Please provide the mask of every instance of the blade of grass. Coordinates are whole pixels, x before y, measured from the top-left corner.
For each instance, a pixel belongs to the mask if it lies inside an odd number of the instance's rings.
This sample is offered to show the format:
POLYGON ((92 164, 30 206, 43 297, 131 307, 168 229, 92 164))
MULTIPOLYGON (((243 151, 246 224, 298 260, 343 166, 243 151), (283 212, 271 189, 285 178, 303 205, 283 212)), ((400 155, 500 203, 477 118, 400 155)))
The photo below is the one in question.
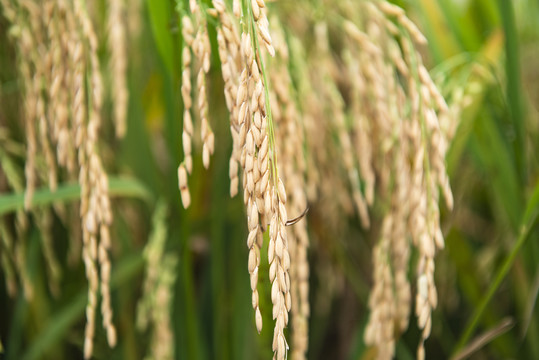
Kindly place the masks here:
MULTIPOLYGON (((448 154, 446 158, 448 172, 452 177, 457 170, 464 152, 469 141, 470 136, 473 131, 474 125, 479 113, 484 105, 486 94, 489 87, 493 85, 491 78, 478 76, 474 71, 474 67, 470 66, 466 73, 462 75, 461 80, 464 84, 474 82, 479 85, 480 90, 467 95, 471 97, 471 103, 464 111, 461 117, 456 134, 451 142, 448 154)), ((485 65, 498 63, 503 49, 503 35, 501 31, 495 31, 488 39, 476 59, 469 54, 460 55, 453 60, 467 62, 484 61, 485 65)), ((449 64, 453 59, 444 62, 449 64)))
MULTIPOLYGON (((40 189, 35 191, 32 201, 32 206, 45 206, 50 205, 56 202, 68 202, 80 199, 80 186, 77 184, 61 184, 54 192, 47 188, 40 189)), ((109 178, 109 194, 113 197, 133 197, 147 200, 151 199, 150 194, 144 186, 135 179, 119 178, 109 178)), ((13 193, 0 195, 0 216, 13 212, 24 209, 24 193, 13 193)))
POLYGON ((157 48, 161 56, 161 58, 166 68, 170 75, 174 75, 174 43, 171 34, 170 26, 172 18, 172 7, 169 1, 156 1, 148 0, 146 3, 148 9, 151 26, 157 48))
POLYGON ((207 359, 206 353, 208 349, 204 346, 205 337, 202 335, 199 314, 199 310, 201 306, 198 302, 194 264, 195 259, 192 246, 193 236, 192 225, 194 221, 192 218, 193 209, 189 207, 189 211, 181 210, 179 215, 172 213, 172 218, 176 220, 179 226, 169 228, 169 236, 174 244, 174 241, 179 248, 180 263, 178 267, 180 272, 175 285, 173 317, 174 319, 174 330, 176 338, 176 347, 177 357, 181 359, 207 359))
POLYGON ((513 142, 517 170, 521 184, 525 184, 527 175, 525 149, 525 131, 524 116, 522 102, 523 95, 521 91, 522 87, 521 83, 519 51, 519 41, 516 26, 512 1, 502 0, 498 0, 498 4, 505 36, 506 64, 506 79, 507 83, 506 94, 510 112, 515 132, 515 138, 513 142))
POLYGON ((491 191, 495 205, 494 209, 500 217, 510 225, 514 234, 518 234, 520 221, 524 204, 522 190, 520 187, 515 162, 509 147, 504 140, 502 130, 497 126, 496 121, 486 109, 480 113, 478 118, 475 123, 474 135, 471 142, 472 150, 478 154, 478 165, 482 168, 489 180, 491 191))
POLYGON ((416 4, 422 17, 422 22, 424 25, 424 31, 429 41, 429 49, 434 57, 435 62, 438 63, 462 52, 461 46, 459 42, 456 38, 456 34, 452 31, 448 31, 449 25, 439 5, 436 1, 420 0, 416 4))
MULTIPOLYGON (((129 102, 129 112, 128 116, 129 122, 126 135, 123 140, 117 156, 117 163, 122 164, 128 168, 131 174, 147 187, 154 194, 158 194, 163 187, 163 181, 156 159, 152 150, 152 140, 156 136, 152 130, 155 127, 149 103, 153 98, 147 94, 156 94, 155 97, 161 96, 158 88, 156 84, 155 76, 148 74, 148 78, 141 76, 141 66, 130 69, 129 80, 130 97, 134 100, 129 102)), ((140 42, 140 48, 152 47, 151 35, 146 34, 140 42)), ((157 52, 152 50, 148 51, 153 54, 157 52)), ((156 53, 154 57, 159 57, 156 53)))
POLYGON ((441 8, 451 32, 455 35, 463 49, 469 51, 475 51, 481 43, 480 34, 476 26, 477 21, 464 12, 458 10, 454 1, 442 0, 437 0, 441 8))
POLYGON ((527 204, 524 215, 522 219, 520 231, 518 238, 511 251, 498 271, 494 281, 489 288, 464 331, 455 348, 454 357, 466 345, 477 327, 482 316, 497 290, 509 272, 520 250, 528 237, 529 233, 537 218, 539 211, 539 181, 535 187, 533 194, 527 204))
POLYGON ((486 21, 492 24, 500 24, 500 15, 497 10, 496 5, 492 0, 478 0, 476 5, 478 9, 477 13, 481 15, 486 21))

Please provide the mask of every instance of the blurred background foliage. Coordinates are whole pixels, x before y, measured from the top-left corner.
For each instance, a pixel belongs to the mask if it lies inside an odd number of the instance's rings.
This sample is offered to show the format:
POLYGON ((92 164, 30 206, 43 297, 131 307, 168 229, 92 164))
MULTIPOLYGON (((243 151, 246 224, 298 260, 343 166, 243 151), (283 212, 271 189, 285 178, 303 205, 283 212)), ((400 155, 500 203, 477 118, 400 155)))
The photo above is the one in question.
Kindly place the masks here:
MULTIPOLYGON (((437 255, 436 280, 440 301, 434 315, 432 335, 426 343, 427 357, 440 359, 461 355, 478 344, 474 359, 539 359, 539 313, 535 307, 539 288, 539 232, 535 222, 539 205, 539 20, 539 0, 399 0, 393 2, 406 9, 428 39, 429 46, 422 49, 425 63, 450 104, 461 104, 464 113, 446 161, 456 204, 452 212, 442 211, 446 249, 437 255)), ((228 161, 231 145, 213 28, 209 25, 212 42, 212 69, 209 74, 210 116, 216 137, 216 150, 208 172, 202 168, 200 146, 194 148, 194 170, 190 180, 192 204, 187 212, 181 205, 176 172, 181 159, 181 120, 180 69, 181 29, 175 1, 129 1, 131 19, 141 31, 130 34, 128 132, 123 140, 115 140, 112 127, 103 129, 104 137, 100 150, 111 178, 111 193, 114 197, 114 242, 112 252, 112 298, 119 343, 113 350, 108 348, 103 330, 97 329, 94 357, 98 359, 141 359, 148 351, 151 339, 135 325, 145 270, 143 252, 149 235, 158 231, 165 240, 165 253, 176 259, 171 315, 176 359, 270 359, 272 331, 269 320, 259 336, 255 330, 247 269, 246 224, 242 197, 229 198, 228 161)), ((38 205, 25 228, 27 273, 33 285, 33 298, 26 300, 21 287, 14 297, 9 296, 4 272, 0 272, 0 337, 5 359, 81 359, 87 286, 82 263, 67 256, 67 239, 78 231, 46 207, 51 204, 71 204, 78 196, 78 186, 65 184, 54 194, 43 188, 35 194, 38 205), (41 248, 44 236, 52 237, 59 271, 49 269, 41 248), (51 217, 47 236, 35 216, 41 211, 51 217), (51 285, 57 276, 57 288, 51 285)), ((326 213, 314 205, 308 215, 310 236, 311 304, 309 359, 370 359, 374 355, 363 343, 368 294, 371 282, 371 243, 355 218, 343 219, 344 226, 337 235, 321 225, 326 213)), ((0 203, 1 226, 0 237, 15 236, 16 212, 22 210, 24 182, 24 132, 17 121, 19 89, 13 45, 7 40, 7 22, 0 17, 0 160, 2 167, 0 203)), ((414 321, 397 344, 396 359, 413 359, 419 334, 414 321)), ((288 22, 295 21, 285 1, 272 4, 270 9, 288 22)), ((332 2, 318 1, 298 1, 302 9, 321 11, 332 2)), ((96 15, 103 12, 105 0, 94 3, 96 15)), ((269 309, 268 296, 261 296, 261 308, 269 309)), ((106 24, 97 22, 98 34, 106 24)), ((266 278, 260 281, 269 289, 266 278)))

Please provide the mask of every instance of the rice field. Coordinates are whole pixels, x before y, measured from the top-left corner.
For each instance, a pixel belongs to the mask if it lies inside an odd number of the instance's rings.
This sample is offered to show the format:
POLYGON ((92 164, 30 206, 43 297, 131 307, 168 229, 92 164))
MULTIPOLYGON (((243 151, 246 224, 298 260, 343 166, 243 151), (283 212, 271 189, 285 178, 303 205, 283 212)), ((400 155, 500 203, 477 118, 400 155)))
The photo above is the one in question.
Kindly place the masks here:
POLYGON ((539 288, 539 227, 539 72, 535 63, 539 52, 539 2, 531 0, 438 0, 396 1, 171 0, 0 0, 0 359, 456 359, 539 359, 539 314, 535 309, 539 288))

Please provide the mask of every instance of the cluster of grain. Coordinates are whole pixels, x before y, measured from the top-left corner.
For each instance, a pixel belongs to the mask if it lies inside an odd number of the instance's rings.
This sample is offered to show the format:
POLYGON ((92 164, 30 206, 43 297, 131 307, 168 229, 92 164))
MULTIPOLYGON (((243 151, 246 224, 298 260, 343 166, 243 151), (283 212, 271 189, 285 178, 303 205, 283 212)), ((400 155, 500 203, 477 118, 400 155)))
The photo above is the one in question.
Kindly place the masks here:
MULTIPOLYGON (((14 2, 5 0, 1 3, 4 15, 14 28, 11 34, 18 53, 18 64, 24 92, 24 128, 27 138, 25 207, 38 215, 38 224, 45 234, 50 234, 51 215, 45 210, 32 210, 32 201, 35 187, 40 184, 40 163, 45 162, 48 175, 45 181, 52 191, 56 190, 60 175, 59 167, 66 169, 67 179, 78 179, 81 187, 80 218, 82 237, 82 255, 89 284, 84 350, 85 359, 92 355, 99 292, 101 296, 101 314, 109 345, 114 346, 116 342, 116 330, 113 324, 109 283, 111 268, 109 257, 111 242, 110 228, 112 221, 112 212, 108 190, 108 180, 98 150, 99 131, 102 124, 104 93, 101 65, 98 56, 98 39, 85 4, 82 0, 64 1, 14 2)), ((124 134, 127 103, 126 75, 125 31, 121 16, 123 4, 120 0, 111 2, 109 14, 111 52, 111 62, 116 78, 113 91, 116 107, 117 131, 119 135, 124 134)), ((54 256, 52 238, 44 236, 44 253, 53 278, 58 278, 58 266, 54 256)), ((60 215, 67 216, 61 207, 56 206, 60 215)), ((81 248, 80 244, 72 244, 71 248, 81 248)), ((27 287, 27 295, 31 294, 31 287, 27 287)), ((73 242, 81 239, 75 236, 73 242)))
MULTIPOLYGON (((272 348, 275 359, 286 359, 289 349, 294 359, 305 359, 308 347, 308 322, 310 317, 307 209, 322 213, 325 225, 337 237, 353 216, 366 232, 373 226, 373 285, 369 301, 369 318, 365 331, 365 343, 376 348, 377 359, 392 359, 397 339, 408 327, 413 301, 421 338, 416 357, 425 358, 424 341, 429 337, 432 325, 432 312, 438 301, 434 282, 435 254, 445 245, 440 225, 439 201, 442 196, 450 209, 453 201, 445 165, 445 154, 457 126, 454 120, 464 103, 450 109, 432 80, 417 49, 427 41, 401 8, 384 1, 360 1, 344 0, 329 6, 323 2, 319 6, 332 15, 324 18, 305 10, 301 2, 271 5, 278 16, 268 18, 270 12, 264 0, 203 1, 191 0, 178 3, 182 42, 181 57, 182 139, 183 159, 178 168, 178 182, 182 203, 186 209, 192 203, 187 179, 193 170, 193 144, 202 144, 202 163, 207 170, 216 144, 209 112, 210 34, 215 34, 232 142, 229 164, 230 196, 242 194, 247 218, 248 267, 255 324, 259 333, 263 326, 259 284, 263 248, 267 248, 272 310, 274 324, 272 348), (415 249, 418 254, 414 295, 409 277, 410 254, 415 249), (284 333, 291 322, 290 347, 284 333)), ((101 313, 109 345, 116 344, 116 331, 113 325, 109 284, 112 212, 108 191, 108 179, 98 151, 98 138, 103 119, 104 86, 98 52, 100 45, 84 0, 44 0, 39 2, 0 0, 5 18, 17 27, 11 32, 18 52, 20 73, 24 92, 24 127, 27 137, 25 206, 30 209, 35 186, 40 185, 39 164, 46 164, 46 183, 54 191, 64 168, 68 177, 77 178, 81 186, 80 220, 82 236, 81 250, 89 285, 84 350, 86 359, 92 355, 99 292, 101 296, 101 313)), ((163 254, 164 236, 162 228, 147 245, 145 255, 148 269, 139 314, 139 325, 144 329, 152 322, 152 358, 173 358, 174 350, 169 308, 176 260, 163 254)), ((114 123, 118 137, 126 132, 128 95, 126 73, 128 24, 125 14, 131 9, 124 0, 112 0, 106 6, 114 123)), ((14 271, 4 264, 8 283, 13 284, 11 272, 19 272, 28 297, 33 289, 24 269, 24 246, 18 246, 14 271)), ((44 237, 44 253, 52 277, 58 278, 58 265, 52 250, 52 238, 44 237)), ((39 214, 39 226, 46 234, 51 225, 50 213, 39 214)), ((14 248, 13 241, 6 241, 6 248, 14 248)))

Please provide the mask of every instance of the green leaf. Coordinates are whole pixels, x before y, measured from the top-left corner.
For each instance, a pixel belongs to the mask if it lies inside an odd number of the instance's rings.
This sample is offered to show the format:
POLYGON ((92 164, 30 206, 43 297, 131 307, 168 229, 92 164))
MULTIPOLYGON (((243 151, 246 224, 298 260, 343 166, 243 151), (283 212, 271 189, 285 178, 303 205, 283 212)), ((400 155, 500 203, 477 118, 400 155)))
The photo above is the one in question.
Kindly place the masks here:
POLYGON ((519 177, 522 185, 526 183, 527 172, 526 167, 525 138, 525 121, 522 103, 522 99, 524 96, 521 91, 522 87, 520 80, 521 76, 520 71, 519 46, 519 40, 516 27, 512 1, 502 0, 498 0, 499 9, 505 34, 506 66, 506 77, 507 81, 506 94, 511 116, 512 124, 515 131, 515 138, 513 142, 516 163, 519 177))
POLYGON ((170 28, 172 12, 172 8, 169 1, 157 0, 148 0, 146 2, 149 13, 151 26, 157 48, 164 63, 170 75, 174 74, 174 43, 170 28))
POLYGON ((478 155, 480 164, 489 180, 492 195, 497 206, 496 207, 501 213, 501 215, 506 217, 514 233, 517 234, 519 230, 519 225, 522 214, 522 210, 524 203, 521 189, 519 183, 517 173, 512 155, 509 148, 504 140, 500 130, 495 123, 495 120, 484 111, 479 116, 475 124, 475 131, 472 143, 474 149, 478 155))
MULTIPOLYGON (((61 184, 54 192, 47 188, 37 189, 34 194, 32 201, 32 206, 48 206, 55 202, 68 202, 80 199, 80 186, 77 184, 61 184)), ((135 179, 119 178, 109 178, 109 194, 113 197, 133 197, 147 200, 151 199, 151 195, 145 187, 135 179)), ((24 193, 12 193, 0 195, 0 216, 15 211, 24 209, 24 193)))

